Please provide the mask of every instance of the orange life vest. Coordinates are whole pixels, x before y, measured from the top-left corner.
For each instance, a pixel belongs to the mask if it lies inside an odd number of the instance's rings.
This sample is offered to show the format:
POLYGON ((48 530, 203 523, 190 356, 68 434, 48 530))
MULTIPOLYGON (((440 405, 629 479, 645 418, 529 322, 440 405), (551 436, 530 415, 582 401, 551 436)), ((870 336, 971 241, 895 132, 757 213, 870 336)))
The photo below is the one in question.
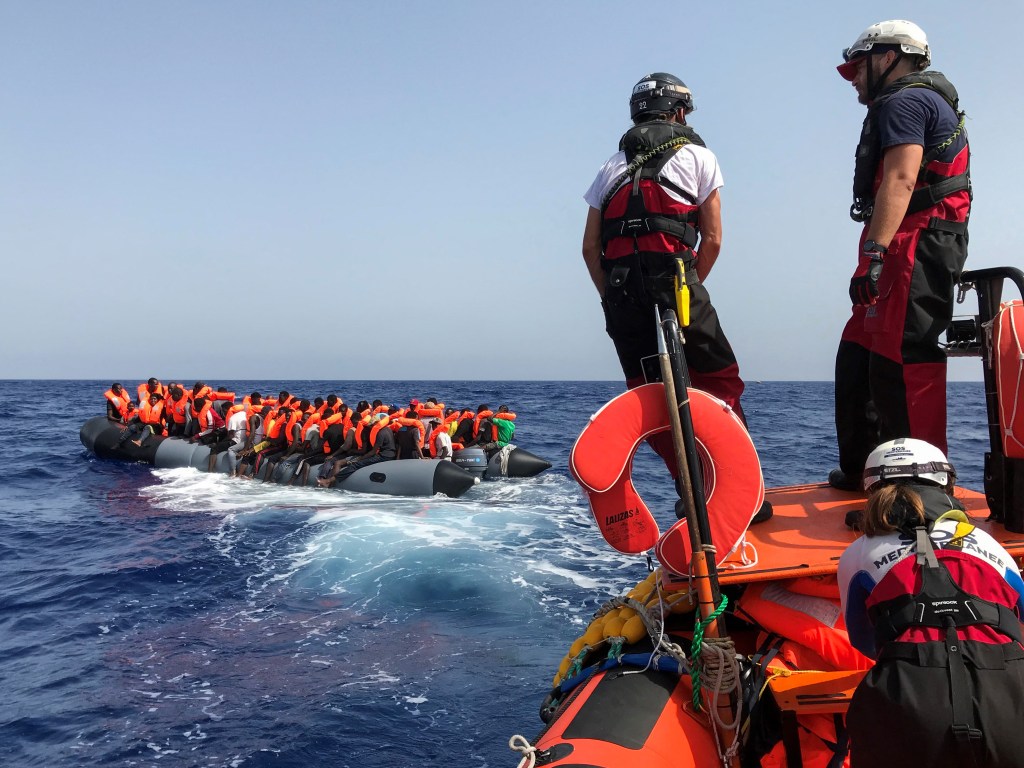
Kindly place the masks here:
POLYGON ((237 403, 230 406, 225 413, 225 421, 229 420, 234 414, 244 410, 248 412, 251 405, 243 401, 242 403, 237 403))
POLYGON ((366 435, 366 429, 370 423, 369 415, 362 417, 354 426, 355 432, 355 442, 358 449, 362 451, 364 447, 364 439, 366 435))
POLYGON ((197 393, 192 390, 187 390, 187 396, 189 400, 193 402, 198 399, 202 398, 211 399, 212 388, 207 385, 200 389, 198 393, 197 393))
POLYGON ((341 422, 343 422, 344 418, 340 413, 333 413, 329 415, 321 418, 318 425, 319 427, 320 437, 323 438, 328 428, 334 424, 341 422))
POLYGON ((373 445, 376 437, 380 430, 389 426, 390 420, 386 414, 384 418, 374 423, 370 431, 369 438, 369 446, 373 445))
POLYGON ((439 434, 443 432, 447 434, 448 430, 448 422, 444 422, 432 430, 428 439, 430 456, 436 458, 437 454, 436 439, 439 434))
POLYGON ((139 411, 139 416, 140 420, 143 424, 154 425, 158 425, 162 423, 163 408, 164 404, 163 401, 159 401, 154 405, 151 404, 148 398, 141 404, 139 411))
POLYGON ((295 442, 297 432, 300 443, 303 430, 301 425, 304 414, 297 409, 292 412, 287 421, 285 428, 285 436, 287 444, 290 446, 295 442), (298 424, 299 428, 295 429, 298 424))
POLYGON ((286 419, 280 418, 276 412, 266 418, 265 425, 265 437, 270 440, 274 440, 279 437, 284 426, 286 419))
POLYGON ((418 431, 417 444, 422 447, 425 434, 425 428, 422 422, 418 419, 401 417, 391 419, 394 431, 398 432, 401 426, 416 428, 418 431))
POLYGON ((199 412, 195 411, 194 404, 190 409, 192 417, 198 423, 197 433, 202 432, 212 427, 210 416, 212 409, 212 403, 207 401, 199 412))
MULTIPOLYGON (((485 409, 476 414, 474 419, 473 432, 474 439, 479 436, 480 424, 483 420, 491 418, 495 415, 493 412, 485 409)), ((496 427, 492 422, 490 440, 492 441, 496 441, 498 437, 498 432, 496 427)))
POLYGON ((737 612, 744 618, 749 617, 763 629, 793 642, 810 650, 834 669, 850 670, 869 669, 874 663, 851 646, 838 597, 821 597, 798 593, 787 588, 786 582, 758 582, 748 586, 738 603, 737 612))
POLYGON ((233 401, 235 398, 235 392, 215 392, 211 391, 207 396, 208 400, 219 401, 233 401))
POLYGON ((183 394, 179 400, 172 400, 167 401, 167 408, 174 423, 179 424, 184 424, 186 420, 186 416, 189 403, 187 396, 183 394))
POLYGON ((154 389, 151 393, 148 387, 148 382, 143 382, 137 387, 138 401, 140 405, 148 401, 149 396, 152 394, 159 394, 166 401, 168 393, 168 388, 162 384, 158 384, 155 390, 154 389))
POLYGON ((481 421, 494 415, 492 411, 486 409, 477 413, 474 418, 473 432, 473 436, 477 437, 479 433, 479 427, 481 421))
POLYGON ((127 420, 129 411, 128 410, 129 394, 122 388, 120 395, 115 394, 111 388, 107 390, 104 395, 119 413, 122 420, 127 420))

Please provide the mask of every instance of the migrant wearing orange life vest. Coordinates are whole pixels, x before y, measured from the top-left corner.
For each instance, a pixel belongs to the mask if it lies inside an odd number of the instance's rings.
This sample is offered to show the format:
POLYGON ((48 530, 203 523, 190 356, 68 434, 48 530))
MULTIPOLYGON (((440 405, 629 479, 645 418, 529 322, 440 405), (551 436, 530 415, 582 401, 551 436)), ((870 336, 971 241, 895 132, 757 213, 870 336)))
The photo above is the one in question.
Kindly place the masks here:
POLYGON ((235 397, 235 392, 225 392, 215 391, 207 394, 207 399, 214 401, 234 401, 235 397))
POLYGON ((189 402, 187 396, 183 393, 180 399, 176 400, 172 398, 167 403, 166 409, 170 415, 172 421, 176 424, 183 424, 186 422, 187 410, 189 406, 189 402))
POLYGON ((380 430, 389 426, 390 421, 390 417, 385 413, 383 418, 374 423, 370 430, 369 437, 369 445, 371 446, 374 444, 376 437, 380 430))
POLYGON ((104 394, 106 398, 113 406, 120 415, 122 421, 126 421, 129 413, 128 409, 129 395, 122 387, 121 394, 114 393, 112 388, 107 390, 104 394))
MULTIPOLYGON (((483 420, 488 419, 494 416, 493 410, 485 409, 478 412, 474 418, 473 431, 473 437, 476 438, 479 436, 480 424, 483 420)), ((489 438, 490 441, 496 441, 498 436, 497 428, 491 423, 491 434, 489 438)))
POLYGON ((164 404, 162 400, 158 400, 155 404, 151 403, 149 398, 147 397, 140 406, 138 415, 141 423, 155 427, 162 424, 164 404))
POLYGON ((231 405, 225 412, 225 421, 229 420, 234 414, 243 411, 249 412, 250 404, 246 400, 248 399, 243 399, 243 402, 231 405))
POLYGON ((303 412, 297 408, 291 412, 285 423, 284 432, 287 446, 291 446, 297 437, 301 441, 301 421, 303 417, 303 412))
POLYGON ((140 405, 146 402, 151 394, 159 394, 165 400, 167 399, 168 387, 158 383, 151 389, 148 381, 138 385, 137 392, 140 405))
POLYGON ((319 426, 322 421, 321 414, 315 411, 305 415, 301 421, 300 432, 300 442, 304 442, 311 429, 316 428, 319 437, 319 426))
POLYGON ((431 431, 428 439, 429 451, 432 458, 436 458, 437 454, 436 437, 443 432, 448 433, 450 426, 457 421, 459 414, 456 412, 451 414, 442 422, 431 431))
POLYGON ((391 418, 392 429, 397 433, 402 426, 410 428, 414 428, 418 431, 417 440, 418 447, 422 449, 425 436, 425 427, 422 422, 418 419, 401 416, 396 418, 391 418))
POLYGON ((444 406, 443 402, 433 406, 422 405, 417 408, 418 415, 422 418, 428 419, 431 418, 443 418, 444 406))
POLYGON ((190 412, 196 425, 195 434, 197 435, 201 433, 214 428, 213 415, 215 413, 212 408, 212 403, 207 399, 199 411, 195 410, 194 403, 190 408, 190 412))
POLYGON ((345 411, 331 414, 319 422, 318 426, 322 443, 322 449, 325 454, 329 454, 334 451, 336 447, 340 448, 340 446, 332 446, 327 438, 327 432, 329 428, 335 424, 341 424, 342 442, 352 429, 351 416, 351 410, 346 407, 345 411))
POLYGON ((268 440, 277 440, 280 436, 286 421, 286 416, 280 415, 280 411, 274 411, 272 414, 266 417, 265 426, 265 438, 268 440))
POLYGON ((211 386, 206 385, 201 382, 197 382, 193 389, 187 391, 189 400, 193 402, 200 398, 205 398, 209 401, 212 390, 211 386))
POLYGON ((354 439, 358 450, 360 451, 364 450, 365 439, 368 435, 368 429, 371 422, 369 413, 354 424, 355 434, 354 439))
MULTIPOLYGON (((344 421, 344 416, 340 413, 332 413, 321 418, 318 425, 321 439, 323 438, 328 428, 333 425, 344 421)), ((347 428, 345 428, 344 432, 347 432, 347 428)))

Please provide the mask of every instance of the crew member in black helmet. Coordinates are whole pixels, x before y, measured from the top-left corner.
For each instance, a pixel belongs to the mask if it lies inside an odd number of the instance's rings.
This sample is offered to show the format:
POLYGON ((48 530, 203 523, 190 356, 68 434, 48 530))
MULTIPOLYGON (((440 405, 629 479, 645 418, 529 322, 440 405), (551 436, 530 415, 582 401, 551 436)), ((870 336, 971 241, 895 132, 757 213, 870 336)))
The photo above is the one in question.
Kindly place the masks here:
MULTIPOLYGON (((720 189, 724 183, 717 159, 686 121, 694 107, 690 89, 676 76, 658 71, 642 78, 633 88, 629 104, 634 125, 620 139, 619 150, 602 167, 584 197, 589 207, 582 247, 584 260, 602 301, 608 333, 614 343, 629 389, 660 378, 657 361, 658 331, 654 322, 656 305, 663 311, 676 308, 675 285, 678 258, 683 260, 689 290, 689 324, 684 328, 686 360, 693 385, 722 399, 743 419, 740 398, 744 388, 737 362, 703 283, 718 257, 722 241, 720 189)), ((664 432, 648 440, 675 476, 676 468, 670 435, 664 432)), ((770 505, 766 504, 756 521, 770 517, 770 505)))

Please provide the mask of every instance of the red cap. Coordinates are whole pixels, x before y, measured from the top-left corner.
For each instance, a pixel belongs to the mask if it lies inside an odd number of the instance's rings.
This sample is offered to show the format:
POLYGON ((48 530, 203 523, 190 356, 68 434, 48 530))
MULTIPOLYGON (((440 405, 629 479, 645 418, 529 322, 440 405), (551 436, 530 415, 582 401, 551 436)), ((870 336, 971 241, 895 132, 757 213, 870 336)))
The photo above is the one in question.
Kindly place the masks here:
POLYGON ((417 406, 421 403, 416 399, 413 399, 409 401, 410 406, 417 406))

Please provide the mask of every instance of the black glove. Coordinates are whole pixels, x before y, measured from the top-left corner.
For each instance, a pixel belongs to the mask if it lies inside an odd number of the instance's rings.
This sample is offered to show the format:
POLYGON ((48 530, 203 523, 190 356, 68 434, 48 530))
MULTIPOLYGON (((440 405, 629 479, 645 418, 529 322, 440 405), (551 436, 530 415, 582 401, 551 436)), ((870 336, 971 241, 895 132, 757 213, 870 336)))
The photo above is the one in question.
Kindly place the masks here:
POLYGON ((878 284, 883 266, 883 259, 880 253, 869 253, 870 264, 866 275, 852 278, 850 282, 849 294, 853 305, 868 306, 874 304, 879 295, 878 284))

